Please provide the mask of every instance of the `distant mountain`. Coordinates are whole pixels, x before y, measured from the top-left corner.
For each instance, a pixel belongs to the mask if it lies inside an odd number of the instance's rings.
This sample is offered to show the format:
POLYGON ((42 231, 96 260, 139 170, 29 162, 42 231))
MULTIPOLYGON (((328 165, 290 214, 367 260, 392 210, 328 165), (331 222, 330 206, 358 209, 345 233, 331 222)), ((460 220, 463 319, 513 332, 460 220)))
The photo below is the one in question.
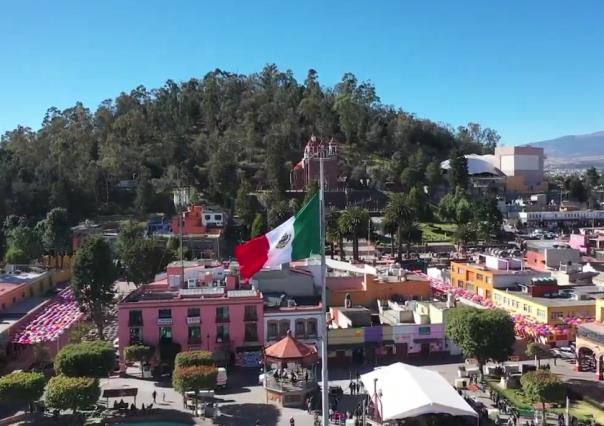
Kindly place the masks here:
POLYGON ((541 141, 525 144, 524 145, 543 147, 546 155, 546 163, 549 167, 560 168, 569 168, 604 167, 604 130, 589 134, 577 135, 569 135, 549 140, 541 141))

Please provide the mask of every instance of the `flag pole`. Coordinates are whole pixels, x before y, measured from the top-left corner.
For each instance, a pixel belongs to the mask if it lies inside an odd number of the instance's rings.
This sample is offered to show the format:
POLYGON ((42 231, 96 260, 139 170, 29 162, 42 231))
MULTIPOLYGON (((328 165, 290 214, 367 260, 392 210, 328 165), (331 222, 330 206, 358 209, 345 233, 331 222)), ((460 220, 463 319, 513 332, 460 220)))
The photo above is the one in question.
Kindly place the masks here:
POLYGON ((320 184, 319 196, 320 200, 320 246, 321 262, 322 320, 321 354, 322 366, 322 410, 323 426, 329 426, 329 401, 328 394, 329 390, 328 371, 328 355, 327 346, 328 342, 327 305, 326 272, 325 247, 325 211, 324 188, 324 174, 323 153, 319 152, 320 184))

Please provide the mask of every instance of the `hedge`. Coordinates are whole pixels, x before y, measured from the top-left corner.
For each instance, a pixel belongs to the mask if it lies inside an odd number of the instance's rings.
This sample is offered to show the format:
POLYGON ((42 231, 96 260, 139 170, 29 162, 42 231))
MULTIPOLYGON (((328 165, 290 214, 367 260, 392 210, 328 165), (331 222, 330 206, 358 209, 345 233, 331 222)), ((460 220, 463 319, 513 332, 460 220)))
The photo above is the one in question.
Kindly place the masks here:
POLYGON ((70 409, 74 411, 84 409, 93 406, 98 401, 101 392, 97 378, 81 377, 68 377, 63 375, 59 375, 52 378, 49 382, 45 397, 45 402, 47 406, 54 409, 63 410, 70 409))
POLYGON ((71 377, 88 377, 105 378, 115 368, 115 350, 110 342, 104 341, 91 341, 67 345, 60 351, 55 360, 54 367, 56 373, 71 377))
POLYGON ((39 372, 15 372, 0 378, 0 401, 10 401, 20 403, 30 403, 40 399, 44 392, 44 388, 46 383, 44 375, 39 372))
POLYGON ((215 364, 213 358, 212 353, 208 351, 189 351, 187 352, 182 352, 177 355, 175 361, 175 366, 183 368, 185 367, 200 366, 212 366, 215 364))
POLYGON ((173 373, 173 386, 176 391, 182 394, 188 391, 198 391, 204 389, 214 389, 216 385, 216 381, 218 369, 214 366, 201 365, 203 366, 177 367, 173 373))

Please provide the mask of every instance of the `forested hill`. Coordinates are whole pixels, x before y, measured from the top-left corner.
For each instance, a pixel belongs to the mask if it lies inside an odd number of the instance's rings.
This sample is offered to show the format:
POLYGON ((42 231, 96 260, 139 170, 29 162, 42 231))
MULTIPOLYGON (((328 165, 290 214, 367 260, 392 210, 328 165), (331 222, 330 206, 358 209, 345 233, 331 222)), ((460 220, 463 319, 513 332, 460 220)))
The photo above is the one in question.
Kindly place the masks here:
POLYGON ((201 78, 179 83, 168 81, 163 87, 151 90, 141 86, 101 103, 94 111, 79 103, 65 110, 49 108, 38 131, 20 127, 3 135, 0 144, 0 216, 12 214, 41 218, 51 207, 66 207, 75 221, 96 214, 109 214, 136 210, 140 212, 156 211, 167 203, 156 194, 166 193, 174 186, 178 172, 184 181, 194 186, 215 202, 230 204, 241 179, 249 180, 252 188, 285 190, 288 185, 291 165, 300 159, 304 145, 312 134, 329 139, 333 137, 342 147, 342 173, 349 175, 353 183, 366 175, 373 186, 382 187, 388 182, 397 182, 405 167, 422 176, 426 167, 446 158, 454 147, 467 152, 491 151, 499 137, 494 131, 472 124, 456 129, 425 119, 421 119, 396 107, 382 104, 372 83, 358 81, 353 74, 346 74, 335 87, 321 87, 316 70, 310 70, 304 82, 297 82, 291 71, 281 71, 274 65, 267 65, 259 74, 243 75, 216 70, 201 78), (123 185, 126 180, 134 180, 133 196, 124 197, 123 185))

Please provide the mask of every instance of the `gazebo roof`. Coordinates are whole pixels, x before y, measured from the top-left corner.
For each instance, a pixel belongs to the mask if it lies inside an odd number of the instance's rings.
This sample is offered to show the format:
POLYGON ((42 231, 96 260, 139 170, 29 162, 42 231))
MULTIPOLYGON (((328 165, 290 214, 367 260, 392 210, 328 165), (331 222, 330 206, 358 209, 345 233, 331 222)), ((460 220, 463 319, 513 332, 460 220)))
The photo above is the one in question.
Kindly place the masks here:
POLYGON ((287 334, 284 338, 265 349, 265 355, 266 357, 276 361, 287 361, 291 362, 296 361, 311 361, 317 358, 317 349, 313 346, 307 345, 301 342, 291 335, 291 330, 287 334))

